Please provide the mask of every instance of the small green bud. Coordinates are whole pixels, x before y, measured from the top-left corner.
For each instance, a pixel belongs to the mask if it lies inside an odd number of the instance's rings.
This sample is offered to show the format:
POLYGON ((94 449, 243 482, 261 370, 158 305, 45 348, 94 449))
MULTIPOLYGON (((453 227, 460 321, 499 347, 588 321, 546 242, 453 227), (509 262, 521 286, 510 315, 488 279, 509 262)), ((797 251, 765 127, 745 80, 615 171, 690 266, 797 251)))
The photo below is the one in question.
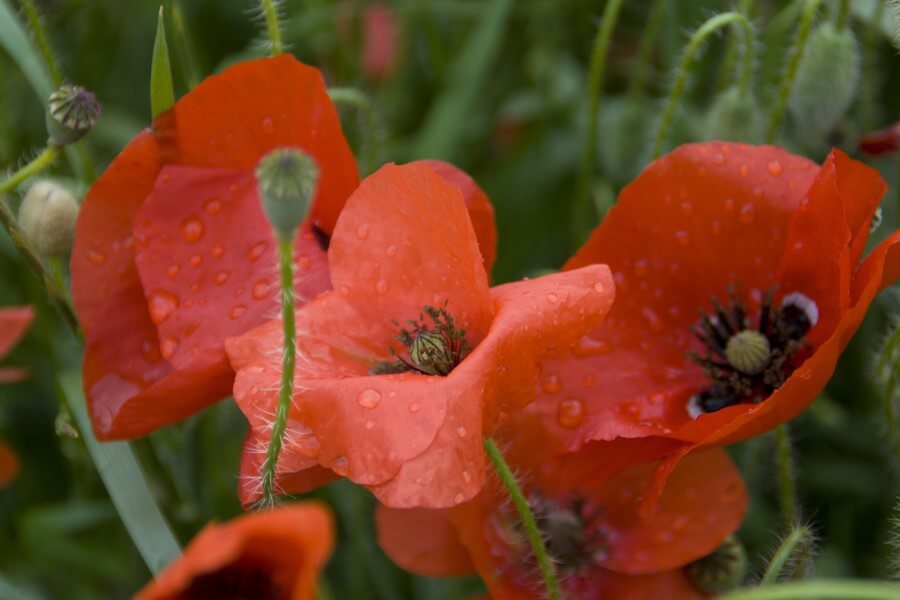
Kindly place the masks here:
POLYGON ((686 568, 686 573, 695 585, 705 592, 710 593, 715 593, 727 591, 738 586, 746 576, 748 564, 746 554, 739 540, 734 536, 729 536, 713 553, 690 564, 686 568))
POLYGON ((61 147, 76 142, 86 135, 98 120, 101 112, 101 105, 92 93, 79 86, 64 85, 52 94, 48 101, 48 109, 45 120, 48 133, 48 145, 57 147, 61 147))
POLYGON ((755 375, 764 371, 769 364, 771 352, 770 342, 766 336, 757 330, 744 330, 734 335, 728 339, 725 350, 725 354, 728 361, 736 370, 748 375, 755 375))
POLYGON ((288 239, 293 237, 295 231, 305 219, 311 206, 318 185, 319 169, 314 159, 303 151, 295 148, 281 148, 272 151, 261 159, 257 167, 256 174, 261 201, 266 214, 276 232, 280 237, 288 239))
POLYGON ((55 257, 67 254, 72 248, 78 211, 78 203, 70 192, 53 181, 41 180, 34 183, 27 192, 20 207, 18 218, 20 226, 40 254, 47 257, 55 257))
POLYGON ((799 65, 790 101, 791 115, 803 132, 824 135, 833 129, 846 112, 856 93, 860 69, 860 58, 858 44, 850 28, 836 29, 832 23, 824 23, 811 34, 799 65))
POLYGON ((705 138, 712 140, 735 141, 753 143, 759 141, 762 128, 759 108, 752 94, 742 94, 739 88, 732 87, 720 95, 713 104, 707 116, 705 138))

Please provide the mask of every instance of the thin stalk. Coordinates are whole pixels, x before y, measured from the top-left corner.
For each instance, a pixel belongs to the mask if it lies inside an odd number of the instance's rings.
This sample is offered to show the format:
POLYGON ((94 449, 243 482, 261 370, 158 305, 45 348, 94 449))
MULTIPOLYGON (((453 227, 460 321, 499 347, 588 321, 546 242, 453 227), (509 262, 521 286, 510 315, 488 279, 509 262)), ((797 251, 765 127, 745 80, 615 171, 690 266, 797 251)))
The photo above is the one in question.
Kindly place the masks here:
POLYGON ((633 102, 642 97, 655 47, 664 21, 668 0, 655 0, 650 8, 647 20, 641 38, 639 51, 628 87, 628 95, 629 101, 633 102))
POLYGON ((337 105, 343 104, 357 109, 363 117, 362 137, 364 141, 363 158, 363 173, 368 174, 373 172, 376 166, 376 156, 377 144, 375 138, 376 132, 375 111, 370 98, 364 93, 353 88, 330 88, 328 92, 330 99, 337 105))
POLYGON ((579 179, 576 212, 576 217, 591 223, 596 222, 597 216, 589 197, 595 159, 595 151, 602 84, 609 47, 622 4, 622 0, 609 0, 606 4, 594 43, 591 57, 588 84, 588 122, 584 142, 579 179))
POLYGON ((814 19, 822 0, 805 0, 796 36, 787 67, 779 85, 779 91, 774 102, 766 137, 766 143, 773 143, 784 115, 805 47, 814 19))
POLYGON ((840 579, 828 579, 826 580, 813 580, 776 584, 769 586, 752 588, 733 592, 720 596, 721 600, 862 600, 896 600, 900 591, 900 586, 887 582, 864 580, 840 579))
POLYGON ((174 31, 175 53, 178 57, 181 64, 182 70, 188 89, 191 89, 197 85, 200 80, 193 58, 190 41, 188 37, 183 11, 179 0, 172 0, 170 7, 171 11, 171 20, 174 31))
POLYGON ((268 36, 270 43, 270 53, 273 57, 279 55, 283 49, 278 11, 274 0, 261 0, 261 6, 265 18, 268 36))
POLYGON ((293 287, 293 236, 279 236, 279 253, 284 349, 283 355, 281 387, 270 441, 262 471, 262 483, 263 497, 260 505, 271 507, 277 502, 275 484, 278 460, 281 450, 292 399, 294 374, 296 361, 296 346, 295 305, 293 287))
POLYGON ((860 115, 863 126, 868 129, 877 125, 877 117, 878 113, 877 100, 878 92, 882 81, 878 68, 879 55, 878 38, 880 34, 879 27, 882 17, 885 0, 876 0, 875 5, 871 19, 866 23, 862 40, 863 50, 862 71, 860 95, 860 115))
POLYGON ((680 98, 686 85, 688 75, 696 54, 706 39, 721 28, 732 25, 738 25, 743 29, 745 36, 744 65, 740 75, 739 88, 742 95, 749 94, 753 63, 752 45, 753 33, 751 22, 742 14, 737 12, 727 12, 715 16, 706 21, 691 37, 684 51, 674 83, 668 96, 652 150, 652 158, 659 158, 665 142, 680 98))
POLYGON ((836 18, 836 27, 838 30, 842 29, 846 26, 848 22, 848 18, 849 14, 850 4, 849 0, 840 0, 840 2, 836 18))
POLYGON ((516 479, 502 455, 495 442, 490 438, 485 438, 484 447, 487 454, 518 512, 540 569, 547 593, 547 597, 551 600, 560 600, 561 596, 555 570, 532 511, 516 479))
MULTIPOLYGON (((739 46, 739 40, 733 35, 728 38, 727 43, 717 77, 716 89, 721 91, 727 88, 735 68, 735 62, 737 58, 739 46)), ((752 0, 739 0, 735 11, 743 14, 751 19, 752 0)))
POLYGON ((786 425, 779 425, 774 431, 776 450, 776 460, 778 471, 778 483, 779 495, 783 516, 787 526, 791 527, 798 522, 798 510, 794 469, 792 451, 790 444, 789 435, 786 425))
POLYGON ((49 166, 56 158, 59 154, 60 148, 53 146, 49 146, 42 151, 39 155, 27 164, 4 180, 0 182, 0 195, 10 192, 27 179, 37 174, 49 166))
POLYGON ((20 0, 21 5, 35 42, 42 57, 55 87, 60 87, 63 83, 63 77, 58 67, 57 62, 50 46, 38 11, 32 0, 20 0))
POLYGON ((770 561, 760 582, 761 585, 767 585, 776 583, 785 566, 798 547, 808 544, 809 540, 809 529, 803 525, 799 527, 794 528, 782 542, 770 561))

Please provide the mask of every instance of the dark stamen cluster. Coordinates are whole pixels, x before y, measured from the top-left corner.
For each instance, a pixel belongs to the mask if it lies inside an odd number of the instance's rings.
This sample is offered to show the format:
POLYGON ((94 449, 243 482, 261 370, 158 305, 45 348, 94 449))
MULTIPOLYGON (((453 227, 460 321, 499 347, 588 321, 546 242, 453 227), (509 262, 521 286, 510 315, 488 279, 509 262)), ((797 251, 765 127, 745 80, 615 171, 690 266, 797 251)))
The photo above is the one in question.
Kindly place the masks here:
POLYGON ((195 600, 215 598, 222 600, 280 600, 288 597, 288 593, 270 577, 266 570, 250 565, 234 564, 217 571, 200 576, 194 579, 190 586, 184 593, 182 597, 186 600, 195 600))
POLYGON ((691 358, 703 368, 711 383, 692 399, 692 409, 696 412, 713 412, 735 404, 750 402, 755 403, 761 402, 784 383, 798 364, 798 353, 807 346, 804 339, 817 317, 810 313, 811 300, 798 294, 789 295, 778 309, 773 306, 771 292, 767 293, 755 319, 751 319, 744 303, 735 297, 732 290, 728 305, 724 307, 715 296, 712 300, 712 315, 704 315, 695 330, 695 334, 708 350, 704 357, 692 352, 691 358))
POLYGON ((548 552, 562 574, 581 573, 588 567, 595 565, 606 556, 606 537, 596 524, 603 509, 577 497, 566 504, 533 493, 529 498, 529 503, 534 513, 538 528, 544 536, 548 552))
MULTIPOLYGON (((408 328, 401 328, 397 340, 403 344, 407 351, 408 358, 398 355, 391 347, 390 352, 398 360, 381 362, 369 371, 373 374, 383 374, 409 372, 415 372, 426 375, 446 376, 470 353, 471 347, 465 336, 467 330, 456 326, 454 318, 446 311, 446 302, 442 308, 425 305, 417 320, 407 320, 408 328), (425 322, 425 315, 431 320, 431 325, 425 322)), ((399 327, 399 323, 393 323, 399 327)))

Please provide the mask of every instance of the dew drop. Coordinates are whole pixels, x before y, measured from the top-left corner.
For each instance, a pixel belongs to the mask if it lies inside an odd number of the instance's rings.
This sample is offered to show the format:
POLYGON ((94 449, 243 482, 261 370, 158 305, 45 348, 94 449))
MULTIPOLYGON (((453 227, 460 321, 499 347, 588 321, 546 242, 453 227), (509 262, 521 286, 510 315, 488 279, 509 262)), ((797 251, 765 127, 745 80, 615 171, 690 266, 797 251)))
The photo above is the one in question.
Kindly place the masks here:
POLYGON ((391 257, 392 257, 396 256, 397 252, 397 246, 392 244, 386 247, 385 252, 386 256, 391 257))
POLYGON ((605 288, 602 282, 597 281, 593 286, 593 288, 596 292, 600 293, 604 293, 605 292, 605 288))
POLYGON ((230 271, 221 271, 216 275, 215 280, 218 285, 222 285, 226 283, 230 275, 230 271))
POLYGON ((194 243, 200 240, 204 234, 204 228, 203 224, 197 216, 190 216, 183 221, 181 225, 181 233, 183 238, 190 243, 194 243))
POLYGON ((162 340, 160 347, 160 351, 162 356, 167 360, 171 358, 177 350, 178 346, 178 342, 173 338, 169 337, 162 340))
POLYGON ((383 295, 387 293, 389 286, 387 280, 383 279, 379 279, 376 283, 375 290, 379 295, 383 295))
POLYGON ((554 375, 549 375, 543 379, 541 383, 541 387, 544 392, 552 394, 557 392, 561 390, 562 386, 558 376, 554 375))
POLYGON ((567 428, 572 428, 576 427, 582 423, 584 419, 584 408, 581 401, 575 398, 571 398, 560 401, 557 408, 557 420, 560 426, 567 428))
POLYGON ((754 208, 752 203, 746 203, 741 207, 739 217, 740 222, 744 224, 748 224, 752 223, 755 217, 754 208))
POLYGON ((255 283, 252 289, 252 294, 253 298, 257 300, 261 300, 267 298, 271 292, 271 288, 269 282, 263 278, 255 283))
POLYGON ((465 438, 467 434, 467 430, 465 429, 466 428, 461 426, 457 428, 457 433, 458 437, 463 438, 465 438))
POLYGON ((375 422, 370 420, 365 423, 365 427, 367 430, 371 430, 374 429, 375 425, 375 422))
POLYGON ((214 215, 218 214, 221 210, 223 206, 222 201, 217 197, 212 197, 204 203, 204 211, 209 215, 214 215))
POLYGON ((597 340, 593 338, 585 336, 580 339, 572 348, 573 355, 579 358, 604 355, 612 352, 612 346, 607 340, 597 340))
POLYGON ((161 356, 156 341, 150 340, 148 339, 143 341, 141 350, 144 358, 150 362, 157 362, 161 356))
POLYGON ((558 295, 554 293, 549 293, 546 297, 548 301, 552 304, 556 304, 559 300, 559 299, 558 295))
POLYGON ((661 333, 664 328, 664 323, 653 309, 646 307, 642 309, 641 313, 649 328, 652 333, 661 333))
POLYGON ((264 132, 270 134, 274 132, 274 126, 272 118, 267 116, 262 119, 261 124, 262 128, 264 132))
POLYGON ((251 262, 258 260, 262 255, 266 249, 268 244, 264 240, 256 243, 251 246, 248 252, 248 257, 251 262))
POLYGON ((644 259, 639 259, 634 262, 634 271, 635 275, 639 277, 643 277, 647 275, 649 271, 649 264, 648 260, 644 259))
POLYGON ((87 257, 90 263, 97 265, 100 265, 104 263, 107 257, 102 253, 98 251, 94 250, 88 250, 87 257))
POLYGON ((332 470, 337 474, 342 477, 347 475, 349 471, 349 461, 346 457, 342 456, 338 456, 333 460, 332 465, 332 470))
POLYGON ((365 240, 368 236, 369 232, 369 226, 366 224, 361 224, 356 231, 357 238, 361 240, 365 240))
POLYGON ((309 257, 305 256, 301 256, 297 258, 297 264, 298 270, 303 271, 301 272, 309 271, 311 267, 311 261, 309 257))
POLYGON ((168 266, 166 274, 168 279, 173 279, 177 276, 180 271, 180 266, 176 264, 168 266))
POLYGON ((246 306, 242 304, 238 304, 233 307, 230 311, 229 315, 232 320, 235 320, 241 317, 246 311, 246 306))
POLYGON ((462 503, 464 501, 465 497, 462 493, 457 493, 454 498, 455 503, 458 504, 462 503))
POLYGON ((347 296, 349 293, 349 287, 345 285, 341 285, 339 289, 339 293, 344 296, 347 296))
POLYGON ((178 297, 171 293, 163 290, 152 292, 148 298, 148 303, 151 319, 154 324, 158 325, 165 321, 175 310, 179 306, 179 301, 178 297))
POLYGON ((224 254, 224 249, 220 246, 216 246, 212 248, 211 253, 213 257, 218 258, 222 257, 224 254))
POLYGON ((197 254, 195 254, 190 257, 189 261, 192 266, 197 267, 202 264, 203 259, 201 255, 197 254))
POLYGON ((582 382, 584 387, 590 389, 596 385, 596 376, 591 373, 587 373, 583 378, 582 382))
POLYGON ((690 237, 688 232, 684 230, 680 230, 675 233, 675 238, 678 243, 682 246, 687 246, 690 241, 690 237))
POLYGON ((381 393, 374 389, 368 388, 363 390, 358 394, 357 399, 358 404, 364 408, 371 409, 375 408, 381 403, 381 393))
POLYGON ((712 159, 713 163, 720 166, 725 164, 726 160, 724 154, 720 153, 715 153, 717 154, 714 154, 712 159))
POLYGON ((776 160, 768 162, 767 168, 768 172, 773 176, 777 176, 781 174, 783 170, 783 168, 780 162, 776 160))
POLYGON ((469 471, 465 470, 461 473, 464 482, 467 484, 470 484, 472 480, 472 477, 469 471))
POLYGON ((742 177, 745 177, 749 175, 749 167, 746 165, 741 165, 739 172, 742 177))

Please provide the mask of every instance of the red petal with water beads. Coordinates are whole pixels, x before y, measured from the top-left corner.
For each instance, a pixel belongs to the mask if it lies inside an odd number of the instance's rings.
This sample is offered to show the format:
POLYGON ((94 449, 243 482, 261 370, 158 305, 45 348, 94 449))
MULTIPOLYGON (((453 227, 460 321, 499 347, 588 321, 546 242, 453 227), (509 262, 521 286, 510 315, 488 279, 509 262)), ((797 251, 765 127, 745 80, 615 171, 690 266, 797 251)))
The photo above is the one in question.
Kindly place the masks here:
MULTIPOLYGON (((448 184, 425 165, 415 163, 401 167, 388 165, 364 181, 348 202, 332 237, 329 258, 334 289, 297 311, 298 374, 293 409, 317 443, 299 454, 370 488, 382 502, 394 506, 449 506, 473 497, 482 486, 485 465, 481 443, 500 411, 512 411, 533 398, 537 358, 556 346, 568 344, 602 319, 615 294, 608 270, 600 266, 488 290, 482 259, 459 189, 448 184), (395 339, 400 324, 419 316, 424 305, 444 305, 475 348, 446 378, 410 373, 371 376, 368 372, 380 362, 393 360, 389 347, 402 356, 407 352, 395 339)), ((226 349, 238 374, 234 396, 252 423, 260 421, 254 413, 274 406, 280 367, 281 327, 276 321, 228 343, 226 349), (265 402, 258 398, 263 392, 272 396, 265 402)), ((288 473, 294 468, 279 460, 278 473, 288 473)), ((290 462, 298 448, 286 449, 290 462)), ((258 468, 262 460, 244 462, 258 468)), ((251 480, 259 471, 242 474, 251 480)), ((243 496, 245 504, 256 498, 243 496)))
MULTIPOLYGON (((262 311, 249 309, 243 316, 235 297, 219 303, 217 285, 223 271, 216 259, 235 260, 235 275, 228 289, 235 295, 240 277, 257 282, 244 268, 237 274, 238 254, 250 259, 254 243, 268 239, 268 250, 257 259, 272 261, 273 240, 269 225, 255 217, 261 212, 250 204, 249 194, 229 197, 230 185, 248 180, 258 160, 271 149, 282 146, 302 147, 317 159, 322 175, 311 218, 326 233, 330 232, 347 196, 358 184, 355 162, 340 130, 338 115, 328 99, 320 73, 286 55, 238 64, 203 82, 154 122, 154 131, 143 131, 127 146, 90 190, 80 212, 72 258, 73 298, 87 342, 83 380, 95 430, 100 439, 139 437, 162 425, 180 420, 228 394, 233 375, 221 350, 224 340, 241 322, 244 331, 262 322, 262 311), (200 230, 190 218, 208 219, 197 243, 205 247, 206 254, 187 253, 191 238, 200 230), (245 218, 247 222, 227 238, 215 230, 214 217, 233 225, 245 218), (173 288, 169 277, 176 258, 186 262, 177 266, 185 288, 173 288), (177 307, 170 296, 153 294, 159 290, 177 293, 177 307), (186 168, 165 168, 167 178, 157 177, 166 165, 181 165, 186 168), (220 194, 221 208, 217 211, 213 195, 220 194), (158 228, 163 221, 171 228, 167 233, 158 228), (211 326, 222 326, 218 339, 211 326), (141 256, 140 274, 134 263, 141 256), (135 245, 135 232, 144 245, 135 245)), ((298 288, 306 297, 328 288, 322 253, 308 236, 298 241, 298 253, 309 258, 309 280, 298 277, 298 288)), ((253 285, 248 285, 245 296, 252 297, 253 285)), ((298 271, 304 273, 305 263, 301 258, 298 271)))
POLYGON ((136 600, 174 600, 182 598, 221 597, 240 592, 251 593, 292 600, 312 600, 316 595, 316 580, 333 548, 334 526, 330 512, 323 506, 315 503, 301 503, 241 517, 222 525, 209 525, 197 535, 179 558, 136 595, 136 600))
POLYGON ((0 441, 0 489, 9 485, 14 479, 19 469, 19 464, 18 459, 14 452, 5 444, 0 441))

